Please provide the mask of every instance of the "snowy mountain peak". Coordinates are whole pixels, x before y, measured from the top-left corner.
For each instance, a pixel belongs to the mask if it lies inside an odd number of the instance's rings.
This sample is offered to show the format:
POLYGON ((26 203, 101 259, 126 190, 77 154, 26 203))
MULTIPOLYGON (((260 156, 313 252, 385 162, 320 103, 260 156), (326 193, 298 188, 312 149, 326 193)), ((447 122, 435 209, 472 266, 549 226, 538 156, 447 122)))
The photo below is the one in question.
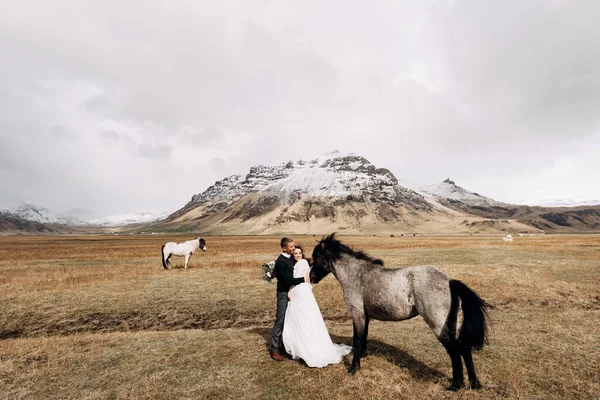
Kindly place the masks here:
POLYGON ((303 196, 326 198, 351 198, 395 204, 408 201, 413 204, 428 206, 421 195, 399 185, 395 176, 386 168, 377 168, 365 158, 352 153, 345 154, 336 151, 311 160, 288 161, 277 165, 259 165, 251 167, 247 176, 233 175, 215 183, 203 192, 194 196, 185 208, 202 205, 216 211, 227 207, 246 195, 258 192, 277 198, 281 203, 292 203, 303 196))
POLYGON ((494 206, 504 204, 474 192, 469 191, 459 186, 449 178, 437 184, 420 186, 416 191, 422 194, 426 197, 432 196, 436 199, 443 201, 458 201, 471 206, 494 206))
POLYGON ((15 216, 28 220, 43 223, 47 223, 54 222, 54 217, 50 213, 48 209, 23 202, 23 203, 13 210, 8 212, 15 216))

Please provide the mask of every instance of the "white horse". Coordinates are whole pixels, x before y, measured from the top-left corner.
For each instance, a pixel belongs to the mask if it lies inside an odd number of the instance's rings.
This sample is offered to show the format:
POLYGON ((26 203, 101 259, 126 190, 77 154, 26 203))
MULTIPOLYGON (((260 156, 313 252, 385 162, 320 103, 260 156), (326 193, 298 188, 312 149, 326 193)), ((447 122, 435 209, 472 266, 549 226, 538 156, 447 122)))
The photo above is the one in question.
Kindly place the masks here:
POLYGON ((188 267, 188 262, 190 258, 198 248, 201 248, 204 253, 207 249, 205 240, 199 237, 182 243, 169 242, 162 246, 161 252, 162 254, 162 261, 163 269, 170 269, 170 264, 169 260, 172 255, 181 256, 185 256, 185 269, 189 268, 188 267))

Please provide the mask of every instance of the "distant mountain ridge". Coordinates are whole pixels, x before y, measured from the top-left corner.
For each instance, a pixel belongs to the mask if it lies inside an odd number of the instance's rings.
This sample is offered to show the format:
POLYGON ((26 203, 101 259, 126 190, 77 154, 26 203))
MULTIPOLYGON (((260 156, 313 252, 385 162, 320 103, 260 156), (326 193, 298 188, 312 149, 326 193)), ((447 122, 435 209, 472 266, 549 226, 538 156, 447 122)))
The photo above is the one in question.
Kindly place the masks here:
POLYGON ((596 199, 588 199, 584 200, 578 199, 545 199, 541 200, 527 200, 519 201, 515 204, 522 205, 534 206, 543 207, 573 207, 592 206, 596 206, 600 205, 600 200, 596 199))
POLYGON ((23 202, 12 210, 0 210, 0 218, 3 218, 5 230, 10 226, 17 230, 22 230, 36 232, 46 232, 65 231, 65 228, 72 227, 84 228, 85 227, 117 227, 127 225, 153 222, 166 217, 169 213, 165 211, 159 212, 154 211, 150 212, 133 212, 110 215, 102 218, 90 218, 91 211, 80 209, 73 210, 69 213, 57 214, 46 208, 37 206, 29 203, 23 202), (8 221, 12 221, 10 225, 8 221))
POLYGON ((80 221, 76 219, 72 219, 68 217, 56 215, 46 208, 23 202, 18 206, 12 210, 3 210, 2 214, 34 222, 45 223, 53 223, 76 224, 80 221))
POLYGON ((126 232, 197 232, 221 234, 327 233, 333 231, 356 234, 417 232, 430 233, 575 232, 600 231, 600 206, 542 207, 504 203, 464 189, 448 178, 438 184, 421 185, 398 179, 387 169, 377 167, 360 155, 334 152, 311 160, 288 161, 277 165, 259 165, 251 167, 247 175, 232 175, 216 182, 201 193, 194 194, 189 202, 173 213, 124 213, 101 219, 82 220, 55 216, 46 209, 25 204, 12 212, 0 212, 5 227, 26 226, 22 221, 35 221, 38 225, 27 229, 52 231, 60 227, 105 228, 126 232))
POLYGON ((357 155, 334 152, 312 160, 291 161, 276 165, 252 167, 247 175, 233 175, 216 182, 203 192, 192 196, 190 202, 159 223, 150 224, 154 230, 191 230, 212 233, 279 233, 283 232, 310 233, 337 231, 352 233, 405 232, 413 231, 458 233, 559 230, 579 230, 600 229, 596 221, 580 222, 574 217, 565 217, 565 225, 559 224, 562 220, 541 209, 503 203, 462 188, 449 178, 435 185, 417 185, 396 178, 389 170, 375 166, 365 158, 357 155))

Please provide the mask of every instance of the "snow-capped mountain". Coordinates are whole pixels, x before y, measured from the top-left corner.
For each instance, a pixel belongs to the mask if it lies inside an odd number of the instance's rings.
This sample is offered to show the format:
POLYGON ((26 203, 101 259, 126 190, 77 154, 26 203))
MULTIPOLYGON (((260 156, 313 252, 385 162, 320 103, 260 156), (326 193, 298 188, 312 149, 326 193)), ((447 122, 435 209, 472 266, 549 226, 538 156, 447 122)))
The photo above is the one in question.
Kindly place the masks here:
POLYGON ((418 191, 423 194, 431 195, 440 200, 458 201, 473 206, 492 206, 507 205, 474 192, 469 191, 459 186, 453 181, 448 178, 440 183, 431 185, 421 186, 418 191))
POLYGON ((467 190, 459 186, 449 178, 439 183, 430 185, 419 184, 405 180, 399 180, 399 184, 420 194, 430 201, 443 202, 451 202, 453 203, 460 202, 470 206, 506 206, 506 204, 467 190))
POLYGON ((20 205, 11 210, 5 210, 1 211, 4 215, 30 221, 46 224, 79 225, 85 224, 85 221, 67 213, 58 214, 53 212, 46 208, 37 206, 29 203, 22 202, 20 205))
POLYGON ((261 233, 278 232, 287 229, 299 232, 311 232, 323 228, 357 232, 372 230, 376 227, 416 218, 418 214, 431 212, 435 207, 422 195, 399 184, 397 178, 386 168, 378 168, 365 158, 358 155, 334 152, 311 160, 290 161, 277 165, 260 165, 251 167, 247 175, 233 175, 217 182, 201 193, 194 195, 189 203, 168 217, 160 226, 166 229, 178 226, 184 226, 209 232, 249 232, 261 233))
POLYGON ((31 204, 23 203, 12 210, 4 210, 3 213, 15 217, 21 218, 26 220, 38 222, 43 223, 51 223, 55 222, 56 218, 55 216, 51 215, 50 210, 42 207, 38 207, 31 204))
POLYGON ((205 210, 216 211, 226 208, 245 196, 254 193, 261 193, 262 196, 275 198, 279 204, 291 204, 303 197, 317 197, 321 199, 345 199, 378 202, 395 205, 408 201, 416 207, 430 207, 422 196, 409 189, 400 186, 395 176, 387 169, 377 168, 366 159, 357 155, 334 152, 309 161, 302 160, 267 166, 261 165, 252 167, 247 175, 233 175, 215 183, 202 193, 193 196, 190 202, 183 208, 187 209, 202 205, 205 210))
POLYGON ((508 206, 512 204, 526 206, 551 207, 570 207, 593 206, 600 205, 600 200, 585 198, 557 199, 527 200, 523 200, 513 203, 509 203, 497 201, 474 192, 469 191, 459 186, 453 181, 449 178, 437 184, 427 185, 417 183, 402 179, 398 180, 399 184, 404 187, 412 190, 422 195, 427 199, 450 200, 462 202, 472 206, 508 206))

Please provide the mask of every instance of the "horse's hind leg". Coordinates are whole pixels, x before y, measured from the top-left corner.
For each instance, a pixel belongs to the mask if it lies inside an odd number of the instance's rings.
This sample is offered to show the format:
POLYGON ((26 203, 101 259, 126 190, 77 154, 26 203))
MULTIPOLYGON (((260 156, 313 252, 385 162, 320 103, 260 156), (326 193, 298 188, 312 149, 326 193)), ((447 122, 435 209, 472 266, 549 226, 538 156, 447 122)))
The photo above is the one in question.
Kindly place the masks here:
POLYGON ((464 378, 461 354, 461 347, 457 339, 453 337, 445 330, 444 330, 438 339, 442 344, 446 350, 451 359, 452 367, 452 382, 450 386, 446 387, 447 390, 455 391, 463 387, 464 387, 464 378))
POLYGON ((465 346, 461 346, 461 350, 462 356, 464 360, 467 371, 471 389, 480 389, 482 386, 476 376, 474 365, 472 357, 472 352, 471 348, 465 346))
POLYGON ((417 310, 432 330, 447 352, 450 357, 452 365, 452 384, 445 389, 455 391, 464 387, 464 378, 462 361, 461 356, 461 346, 456 337, 456 330, 458 310, 458 299, 451 296, 438 298, 439 303, 431 302, 429 307, 417 310))

